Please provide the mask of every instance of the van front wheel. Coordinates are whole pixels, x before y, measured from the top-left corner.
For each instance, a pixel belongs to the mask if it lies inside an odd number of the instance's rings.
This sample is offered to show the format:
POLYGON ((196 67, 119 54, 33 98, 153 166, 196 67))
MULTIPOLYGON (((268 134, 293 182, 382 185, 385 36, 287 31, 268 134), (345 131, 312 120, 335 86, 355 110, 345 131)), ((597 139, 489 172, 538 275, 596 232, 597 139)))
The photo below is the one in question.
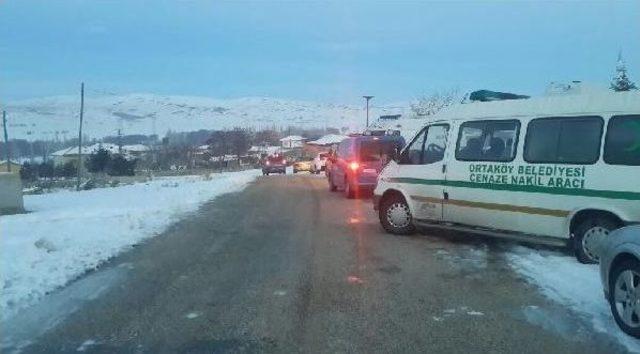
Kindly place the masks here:
POLYGON ((579 223, 575 230, 573 239, 575 255, 578 261, 586 264, 599 262, 599 254, 601 246, 608 236, 610 232, 616 229, 618 225, 613 219, 605 216, 594 216, 586 219, 579 223))
POLYGON ((412 216, 408 204, 402 196, 397 195, 393 195, 383 199, 380 204, 379 215, 379 219, 383 227, 387 232, 398 235, 407 235, 415 232, 415 227, 413 224, 412 216))

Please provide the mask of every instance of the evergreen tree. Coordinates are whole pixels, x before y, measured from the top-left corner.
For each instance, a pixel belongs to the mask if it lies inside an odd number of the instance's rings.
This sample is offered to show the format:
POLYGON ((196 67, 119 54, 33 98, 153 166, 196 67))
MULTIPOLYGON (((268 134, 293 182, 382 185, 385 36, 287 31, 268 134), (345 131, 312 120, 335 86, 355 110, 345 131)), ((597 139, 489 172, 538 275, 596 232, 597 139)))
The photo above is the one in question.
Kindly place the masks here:
POLYGON ((54 175, 58 177, 62 177, 69 178, 73 177, 77 175, 77 170, 76 163, 73 161, 68 161, 62 165, 59 165, 55 166, 54 171, 54 175))
POLYGON ((613 90, 618 92, 623 91, 628 91, 637 89, 636 85, 628 78, 626 66, 622 58, 621 51, 618 56, 618 59, 616 67, 616 75, 612 80, 610 88, 613 90))
POLYGON ((111 158, 109 151, 104 149, 100 148, 97 152, 90 155, 87 161, 87 171, 95 173, 104 172, 108 165, 110 164, 111 158))

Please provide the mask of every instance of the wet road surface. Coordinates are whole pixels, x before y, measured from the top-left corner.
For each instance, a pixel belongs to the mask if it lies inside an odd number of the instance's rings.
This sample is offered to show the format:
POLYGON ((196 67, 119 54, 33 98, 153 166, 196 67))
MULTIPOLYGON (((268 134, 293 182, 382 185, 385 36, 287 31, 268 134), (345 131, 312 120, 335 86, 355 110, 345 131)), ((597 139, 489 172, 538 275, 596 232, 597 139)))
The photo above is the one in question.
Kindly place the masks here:
POLYGON ((261 177, 244 191, 219 197, 160 235, 123 254, 59 292, 47 296, 39 305, 39 317, 26 310, 16 325, 22 327, 22 352, 188 352, 195 353, 240 352, 410 352, 465 353, 475 352, 564 353, 597 353, 622 351, 602 338, 565 309, 547 300, 511 270, 504 257, 512 244, 455 234, 396 237, 382 232, 369 199, 346 200, 341 193, 329 193, 325 179, 309 175, 261 177), (58 307, 65 308, 43 318, 41 313, 58 307), (104 284, 98 291, 90 282, 104 284))

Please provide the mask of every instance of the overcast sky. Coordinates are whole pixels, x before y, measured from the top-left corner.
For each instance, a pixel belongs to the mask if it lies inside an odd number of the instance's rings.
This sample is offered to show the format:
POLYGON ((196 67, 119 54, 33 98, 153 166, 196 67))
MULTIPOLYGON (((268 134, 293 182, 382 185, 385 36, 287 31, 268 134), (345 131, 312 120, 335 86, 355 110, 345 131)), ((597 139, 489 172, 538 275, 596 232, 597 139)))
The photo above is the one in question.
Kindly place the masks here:
POLYGON ((640 1, 565 2, 485 1, 446 2, 408 1, 225 1, 48 0, 0 0, 0 100, 76 93, 80 81, 85 81, 90 92, 104 91, 116 93, 141 92, 219 97, 266 96, 346 103, 359 102, 362 94, 375 95, 378 102, 403 101, 434 90, 453 88, 503 90, 536 95, 541 93, 550 81, 582 80, 606 86, 613 75, 618 50, 622 49, 632 79, 640 83, 640 1))

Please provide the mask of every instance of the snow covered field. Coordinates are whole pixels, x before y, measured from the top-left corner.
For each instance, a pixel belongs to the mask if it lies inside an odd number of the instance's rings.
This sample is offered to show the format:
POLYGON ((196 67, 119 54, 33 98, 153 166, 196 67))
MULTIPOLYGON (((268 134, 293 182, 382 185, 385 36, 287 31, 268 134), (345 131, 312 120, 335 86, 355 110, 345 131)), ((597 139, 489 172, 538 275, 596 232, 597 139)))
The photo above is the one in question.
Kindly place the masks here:
POLYGON ((2 320, 7 319, 19 309, 36 301, 46 293, 64 285, 68 282, 136 243, 160 233, 169 225, 188 213, 196 210, 201 204, 220 194, 239 191, 261 173, 258 169, 248 171, 213 174, 204 176, 164 177, 148 182, 113 188, 98 189, 80 192, 64 191, 50 194, 25 196, 25 207, 31 213, 0 217, 0 281, 2 285, 0 292, 2 320))
POLYGON ((597 265, 587 265, 578 263, 573 257, 556 252, 535 250, 524 247, 516 247, 513 253, 507 255, 511 265, 516 271, 538 287, 545 296, 557 302, 566 306, 576 313, 591 321, 592 326, 596 331, 604 333, 614 338, 632 352, 640 352, 640 342, 621 331, 616 324, 610 311, 608 303, 604 298, 602 287, 600 282, 599 269, 597 265))

